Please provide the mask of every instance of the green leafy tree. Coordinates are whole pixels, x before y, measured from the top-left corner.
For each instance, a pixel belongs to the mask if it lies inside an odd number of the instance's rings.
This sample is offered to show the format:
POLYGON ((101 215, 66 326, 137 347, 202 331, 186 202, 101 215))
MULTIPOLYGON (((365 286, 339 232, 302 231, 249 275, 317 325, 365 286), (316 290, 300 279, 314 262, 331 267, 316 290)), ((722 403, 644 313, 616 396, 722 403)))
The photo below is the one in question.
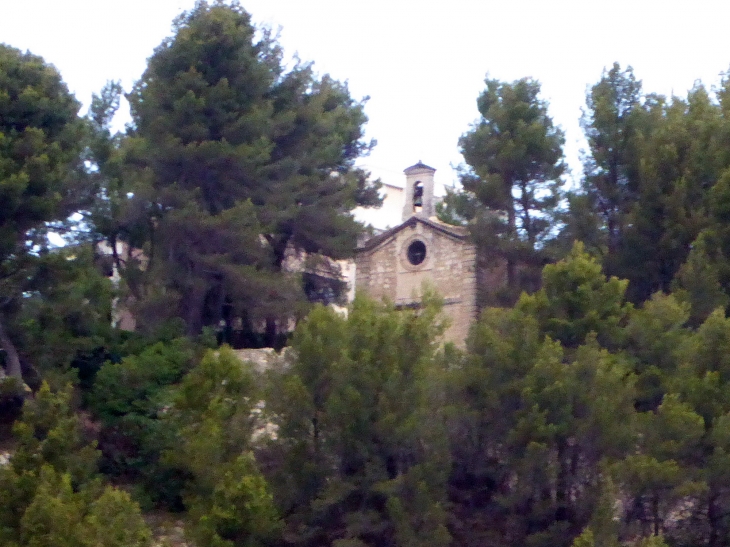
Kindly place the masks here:
MULTIPOLYGON (((604 72, 600 81, 592 87, 586 98, 586 107, 581 122, 587 139, 590 152, 585 161, 584 191, 591 209, 600 220, 600 225, 605 234, 605 245, 609 251, 615 250, 622 236, 626 213, 633 203, 636 190, 637 153, 635 149, 637 116, 643 98, 641 81, 637 80, 630 65, 624 70, 615 62, 611 69, 604 72)), ((577 229, 572 236, 587 236, 592 234, 577 229)))
POLYGON ((112 133, 112 125, 124 91, 119 82, 109 80, 98 94, 93 95, 87 118, 89 134, 86 160, 94 166, 90 174, 97 192, 94 201, 85 213, 93 240, 100 240, 108 245, 111 260, 106 256, 107 263, 102 264, 108 272, 123 274, 124 283, 119 286, 120 299, 128 305, 149 300, 153 291, 145 291, 147 279, 152 273, 140 250, 147 252, 147 259, 154 258, 149 242, 155 230, 153 205, 151 201, 151 187, 150 174, 129 165, 126 160, 131 141, 121 132, 112 133), (129 252, 130 248, 138 252, 129 252))
POLYGON ((131 500, 128 494, 102 485, 97 472, 98 453, 94 443, 88 442, 79 416, 70 405, 71 388, 53 393, 47 384, 43 385, 34 398, 25 401, 22 418, 14 427, 17 444, 9 464, 0 468, 0 541, 4 545, 20 547, 82 546, 95 547, 143 547, 149 545, 151 535, 140 513, 139 506, 131 500))
POLYGON ((531 507, 524 530, 531 536, 531 543, 544 545, 567 544, 578 528, 590 520, 600 501, 600 471, 603 463, 618 460, 632 446, 633 438, 626 426, 633 421, 633 381, 626 362, 621 356, 611 355, 589 339, 587 344, 577 349, 573 362, 565 364, 559 344, 548 341, 525 378, 522 394, 524 408, 517 415, 518 419, 510 438, 514 457, 512 465, 517 472, 518 482, 504 500, 517 510, 518 515, 523 508, 531 507), (576 499, 576 492, 580 492, 580 498, 576 499))
POLYGON ((520 289, 518 264, 540 267, 539 250, 550 234, 551 219, 560 199, 561 176, 565 169, 563 161, 563 132, 554 125, 547 111, 547 102, 539 97, 540 83, 526 78, 509 83, 491 79, 485 80, 486 88, 476 101, 481 117, 461 138, 459 144, 466 163, 461 172, 462 189, 471 199, 452 197, 452 205, 460 208, 455 213, 476 221, 473 231, 475 237, 485 248, 485 252, 496 252, 506 260, 509 289, 516 295, 520 289), (480 236, 491 233, 497 234, 493 238, 480 236))
POLYGON ((459 524, 453 531, 455 543, 463 545, 483 545, 502 541, 505 536, 512 537, 515 532, 521 539, 525 533, 513 531, 509 510, 493 499, 503 485, 510 483, 510 470, 511 448, 507 440, 518 419, 517 413, 523 408, 521 396, 525 377, 540 350, 542 338, 536 318, 518 309, 486 308, 471 330, 468 342, 468 352, 450 379, 449 403, 454 407, 449 416, 449 426, 453 464, 449 483, 454 517, 459 524))
POLYGON ((543 333, 560 342, 567 348, 574 348, 583 344, 591 333, 596 334, 600 343, 605 347, 614 347, 622 340, 624 327, 631 309, 630 305, 625 302, 626 281, 613 277, 607 279, 597 261, 586 254, 582 243, 576 243, 569 256, 555 264, 547 265, 543 270, 542 289, 533 295, 523 295, 516 306, 534 315, 538 320, 543 333))
POLYGON ((87 371, 79 372, 80 363, 86 360, 95 360, 101 365, 105 351, 115 345, 116 337, 111 325, 112 304, 115 294, 111 281, 98 270, 91 247, 79 244, 56 249, 35 260, 33 280, 27 280, 22 305, 15 315, 14 331, 19 350, 32 367, 27 367, 25 377, 30 386, 37 390, 40 380, 39 375, 55 388, 59 388, 69 381, 86 380, 87 371))
POLYGON ((79 203, 78 181, 73 175, 80 167, 83 124, 77 116, 79 104, 68 91, 57 71, 38 57, 0 44, 0 201, 2 208, 0 215, 0 346, 4 350, 7 373, 17 378, 22 378, 20 358, 9 327, 27 283, 32 280, 38 253, 47 247, 46 235, 48 223, 64 221, 79 203))
POLYGON ((716 310, 707 319, 685 342, 680 349, 680 365, 671 385, 672 389, 703 419, 704 435, 694 448, 693 461, 693 477, 704 484, 704 491, 696 497, 695 519, 686 528, 688 536, 696 541, 705 541, 714 546, 724 544, 730 536, 730 479, 727 474, 728 434, 728 420, 730 389, 730 362, 727 357, 730 344, 730 324, 722 310, 716 310))
MULTIPOLYGON (((582 122, 589 146, 581 189, 569 196, 570 207, 560 239, 565 246, 577 239, 586 242, 592 252, 600 256, 607 273, 630 280, 627 295, 631 302, 645 302, 656 291, 669 291, 696 238, 711 223, 713 204, 712 188, 717 184, 727 166, 727 118, 716 98, 701 84, 696 84, 684 98, 644 93, 631 68, 623 69, 615 63, 588 92, 586 109, 582 122)), ((698 299, 700 291, 713 293, 713 273, 707 271, 703 277, 706 288, 698 287, 699 279, 689 282, 698 299)), ((712 256, 715 249, 704 245, 702 250, 712 256)))
POLYGON ((161 460, 162 452, 170 447, 171 439, 177 432, 165 420, 165 409, 173 405, 175 386, 200 358, 201 348, 189 340, 177 339, 145 347, 141 352, 124 357, 119 363, 106 362, 94 377, 93 387, 86 399, 89 407, 101 424, 99 448, 102 452, 101 466, 106 474, 135 481, 140 500, 147 504, 153 502, 179 510, 181 490, 184 484, 184 474, 169 469, 161 460))
POLYGON ((128 494, 110 487, 105 488, 98 497, 91 497, 89 492, 74 492, 68 475, 58 473, 49 467, 44 467, 41 472, 39 485, 32 502, 26 510, 21 521, 21 542, 17 547, 148 547, 151 543, 151 533, 140 513, 138 506, 132 502, 128 494))
POLYGON ((695 306, 703 316, 717 307, 724 307, 730 291, 730 271, 727 258, 730 254, 730 232, 728 228, 728 219, 730 219, 730 169, 725 169, 708 192, 708 205, 709 217, 707 227, 701 231, 692 245, 692 249, 685 264, 675 280, 676 287, 687 291, 689 297, 696 302, 695 306), (702 274, 692 278, 688 276, 694 272, 702 274))
POLYGON ((667 395, 656 412, 640 413, 637 418, 639 450, 616 464, 615 471, 622 489, 633 497, 627 516, 627 522, 637 521, 640 527, 638 531, 645 537, 662 535, 669 516, 681 500, 696 496, 704 490, 704 484, 699 480, 693 463, 695 452, 704 433, 703 419, 686 403, 681 402, 676 395, 667 395))
POLYGON ((513 309, 487 309, 473 329, 462 366, 454 373, 455 386, 452 436, 455 469, 450 481, 455 502, 454 515, 460 524, 463 544, 483 544, 500 541, 513 545, 568 545, 594 518, 594 512, 601 508, 606 464, 621 460, 634 443, 632 428, 635 396, 631 359, 619 351, 631 307, 624 302, 625 282, 604 277, 599 264, 576 245, 569 258, 544 268, 542 288, 533 295, 524 295, 513 309), (480 530, 486 521, 488 533, 480 530))
POLYGON ((643 307, 633 312, 626 327, 625 348, 632 361, 634 371, 637 376, 637 395, 636 408, 640 411, 656 410, 661 403, 665 394, 672 391, 683 357, 684 347, 692 333, 685 327, 690 317, 689 304, 678 301, 673 295, 657 293, 650 300, 644 303, 643 307))
POLYGON ((724 121, 719 107, 705 88, 699 83, 688 94, 686 99, 674 97, 671 101, 659 100, 645 108, 648 122, 643 130, 639 150, 641 162, 635 203, 625 218, 626 226, 623 240, 614 259, 607 266, 608 270, 630 280, 629 297, 632 301, 644 301, 657 290, 668 291, 675 276, 687 258, 692 243, 708 223, 707 212, 710 201, 710 190, 717 182, 726 166, 723 162, 725 144, 721 138, 724 121))
POLYGON ((152 269, 159 266, 161 284, 185 297, 179 301, 179 315, 186 320, 190 334, 199 332, 202 325, 218 323, 224 302, 250 320, 266 320, 271 331, 277 318, 290 318, 303 294, 295 276, 285 274, 286 253, 297 251, 340 258, 352 254, 360 227, 349 213, 357 205, 378 204, 377 188, 354 163, 373 146, 363 140, 364 103, 352 99, 346 86, 327 76, 316 77, 311 65, 298 63, 288 70, 283 65, 280 48, 269 32, 253 27, 249 15, 237 4, 199 2, 194 9, 175 20, 174 34, 156 49, 143 76, 128 96, 134 125, 127 161, 150 172, 153 191, 149 210, 155 230, 149 251, 152 269))
POLYGON ((730 302, 730 297, 723 289, 720 279, 720 265, 707 248, 710 242, 702 235, 695 241, 685 263, 681 266, 672 284, 672 292, 679 299, 689 304, 690 308, 689 324, 694 327, 701 325, 713 311, 719 308, 725 309, 730 302))
POLYGON ((254 433, 265 426, 258 404, 256 379, 251 366, 238 360, 231 350, 224 346, 218 355, 208 352, 199 365, 187 374, 181 383, 167 418, 169 427, 176 433, 164 457, 166 464, 184 472, 188 478, 183 493, 183 500, 189 516, 191 534, 202 547, 249 546, 266 545, 279 535, 279 519, 267 481, 261 473, 251 453, 254 433))
POLYGON ((12 468, 17 473, 29 472, 38 473, 42 464, 48 464, 61 473, 69 473, 73 486, 78 487, 90 481, 97 472, 98 453, 94 443, 90 443, 85 439, 80 418, 70 405, 72 392, 70 385, 61 391, 53 392, 45 382, 33 399, 24 403, 22 419, 14 425, 13 432, 18 442, 12 461, 12 468))
POLYGON ((397 311, 390 306, 358 298, 346 318, 325 307, 316 307, 296 331, 293 344, 297 360, 276 382, 278 399, 273 408, 279 427, 278 440, 283 462, 272 478, 283 513, 288 514, 286 535, 296 545, 444 545, 450 543, 446 526, 445 489, 449 460, 444 418, 439 406, 436 379, 440 377, 434 352, 438 334, 442 331, 434 303, 417 312, 407 310, 397 311))

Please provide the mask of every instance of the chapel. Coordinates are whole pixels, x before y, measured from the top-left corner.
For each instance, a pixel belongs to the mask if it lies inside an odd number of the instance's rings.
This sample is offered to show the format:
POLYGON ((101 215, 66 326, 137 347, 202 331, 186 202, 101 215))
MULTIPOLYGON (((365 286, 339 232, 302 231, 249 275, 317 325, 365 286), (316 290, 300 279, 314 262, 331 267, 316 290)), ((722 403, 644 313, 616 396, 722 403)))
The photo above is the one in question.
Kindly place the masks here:
POLYGON ((476 251, 468 236, 467 229, 443 223, 436 218, 434 187, 434 169, 420 162, 405 169, 406 183, 403 193, 402 223, 362 242, 355 251, 355 289, 376 298, 385 298, 399 307, 416 307, 420 305, 423 288, 430 285, 444 300, 444 312, 450 319, 450 325, 443 338, 463 348, 470 327, 477 316, 477 288, 476 251))

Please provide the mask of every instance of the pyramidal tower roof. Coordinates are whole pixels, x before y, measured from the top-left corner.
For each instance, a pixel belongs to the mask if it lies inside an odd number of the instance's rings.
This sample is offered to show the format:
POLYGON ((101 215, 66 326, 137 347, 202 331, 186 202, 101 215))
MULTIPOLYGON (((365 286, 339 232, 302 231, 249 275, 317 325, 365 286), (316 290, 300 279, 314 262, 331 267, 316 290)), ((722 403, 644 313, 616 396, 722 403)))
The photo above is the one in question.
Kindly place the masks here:
POLYGON ((417 163, 403 170, 405 174, 409 174, 414 171, 419 170, 427 170, 433 172, 437 170, 423 163, 422 163, 420 159, 417 163))

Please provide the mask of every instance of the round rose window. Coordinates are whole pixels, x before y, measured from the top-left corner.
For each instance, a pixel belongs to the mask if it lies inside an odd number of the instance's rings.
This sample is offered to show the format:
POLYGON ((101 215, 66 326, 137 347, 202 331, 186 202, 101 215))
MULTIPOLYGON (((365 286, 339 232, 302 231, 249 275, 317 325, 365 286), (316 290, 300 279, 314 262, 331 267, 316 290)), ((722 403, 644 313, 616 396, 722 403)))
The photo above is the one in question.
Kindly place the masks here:
POLYGON ((407 257, 409 261, 412 265, 419 265, 425 260, 426 256, 426 248, 425 244, 421 241, 418 240, 413 242, 408 246, 407 253, 407 257))

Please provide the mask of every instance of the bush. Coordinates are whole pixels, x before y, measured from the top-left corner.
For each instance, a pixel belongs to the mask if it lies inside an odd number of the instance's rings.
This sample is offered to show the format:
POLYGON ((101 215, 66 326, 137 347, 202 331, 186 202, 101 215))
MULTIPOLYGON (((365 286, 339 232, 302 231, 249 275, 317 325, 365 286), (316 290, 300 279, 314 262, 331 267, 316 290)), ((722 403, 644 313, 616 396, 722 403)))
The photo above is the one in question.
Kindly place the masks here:
POLYGON ((162 424, 160 418, 172 402, 174 390, 172 386, 181 379, 197 359, 198 346, 184 339, 178 339, 165 343, 160 342, 145 349, 138 354, 126 357, 119 363, 106 363, 97 374, 93 389, 88 398, 89 407, 101 421, 100 445, 103 455, 101 463, 103 472, 116 476, 124 476, 140 481, 143 488, 140 498, 146 504, 159 502, 173 509, 181 509, 180 490, 186 478, 160 465, 160 453, 170 442, 169 437, 175 433, 167 424, 162 424))

